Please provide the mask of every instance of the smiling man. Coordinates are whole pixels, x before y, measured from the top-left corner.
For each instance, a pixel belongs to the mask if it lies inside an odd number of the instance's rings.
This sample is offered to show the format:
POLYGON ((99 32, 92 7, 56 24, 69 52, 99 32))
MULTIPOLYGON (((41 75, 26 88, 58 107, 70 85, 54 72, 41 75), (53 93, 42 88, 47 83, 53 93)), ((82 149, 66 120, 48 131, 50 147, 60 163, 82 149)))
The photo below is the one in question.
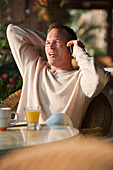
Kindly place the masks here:
POLYGON ((52 29, 48 34, 47 36, 45 48, 46 53, 48 62, 51 66, 51 70, 54 72, 56 72, 58 70, 63 70, 72 71, 73 69, 71 63, 72 56, 68 49, 66 45, 67 43, 67 41, 64 33, 63 35, 63 32, 58 30, 59 29, 52 29))
POLYGON ((55 113, 61 113, 61 115, 66 115, 72 121, 73 127, 80 128, 81 124, 86 112, 88 106, 91 101, 97 94, 101 92, 107 83, 109 79, 109 74, 105 73, 103 69, 95 65, 94 58, 88 55, 82 42, 78 41, 75 32, 70 28, 66 26, 60 24, 54 23, 49 28, 47 33, 47 37, 44 34, 38 31, 33 31, 29 29, 23 28, 10 24, 7 29, 7 35, 11 50, 18 67, 23 78, 23 83, 22 92, 17 112, 19 113, 19 119, 24 121, 25 117, 23 108, 26 106, 41 106, 41 114, 39 122, 43 123, 49 119, 54 122, 54 117, 55 113), (74 70, 71 64, 72 57, 76 58, 79 68, 79 70, 74 70), (44 47, 45 49, 46 56, 50 67, 44 59, 44 47), (70 52, 70 46, 73 46, 73 52, 70 52), (39 53, 41 48, 42 52, 40 55, 39 53), (53 119, 49 118, 53 117, 53 119))

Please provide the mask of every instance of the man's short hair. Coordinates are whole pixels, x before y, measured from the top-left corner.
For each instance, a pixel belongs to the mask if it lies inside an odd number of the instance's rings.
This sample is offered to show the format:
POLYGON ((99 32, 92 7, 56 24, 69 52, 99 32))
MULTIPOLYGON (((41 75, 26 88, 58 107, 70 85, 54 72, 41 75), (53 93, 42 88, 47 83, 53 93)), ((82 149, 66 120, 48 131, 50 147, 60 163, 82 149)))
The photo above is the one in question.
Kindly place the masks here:
POLYGON ((75 32, 73 31, 74 30, 69 27, 64 25, 63 25, 59 23, 54 23, 49 26, 47 34, 53 29, 55 28, 60 30, 65 34, 67 41, 67 42, 71 40, 77 40, 77 36, 75 32))

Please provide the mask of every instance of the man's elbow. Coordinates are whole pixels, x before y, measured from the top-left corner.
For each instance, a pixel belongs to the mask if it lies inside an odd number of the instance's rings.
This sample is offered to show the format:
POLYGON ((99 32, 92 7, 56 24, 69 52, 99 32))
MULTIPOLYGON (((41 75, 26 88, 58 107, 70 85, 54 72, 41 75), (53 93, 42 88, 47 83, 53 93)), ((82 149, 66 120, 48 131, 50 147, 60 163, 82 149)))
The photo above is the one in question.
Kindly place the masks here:
POLYGON ((91 78, 89 82, 88 80, 86 81, 82 79, 81 84, 82 90, 86 97, 87 96, 89 98, 93 97, 95 93, 97 90, 99 82, 99 79, 96 75, 96 77, 92 79, 91 78))
POLYGON ((9 24, 6 31, 7 36, 9 36, 13 31, 14 25, 13 24, 9 24))
POLYGON ((85 95, 86 96, 89 98, 92 98, 94 95, 97 89, 96 87, 91 89, 90 88, 88 89, 83 88, 83 90, 82 88, 83 92, 85 95))

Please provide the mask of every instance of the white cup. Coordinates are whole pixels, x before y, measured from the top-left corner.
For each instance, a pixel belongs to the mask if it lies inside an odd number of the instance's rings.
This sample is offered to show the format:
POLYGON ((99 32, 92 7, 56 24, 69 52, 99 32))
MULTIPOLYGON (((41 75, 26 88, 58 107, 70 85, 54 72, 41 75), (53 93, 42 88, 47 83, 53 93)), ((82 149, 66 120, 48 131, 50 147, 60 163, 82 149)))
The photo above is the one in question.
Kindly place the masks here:
POLYGON ((0 131, 5 130, 6 130, 8 126, 13 126, 18 122, 19 116, 18 115, 15 111, 11 111, 11 109, 7 107, 8 108, 3 107, 5 108, 0 108, 0 131), (16 115, 16 119, 11 119, 11 114, 15 114, 16 115))

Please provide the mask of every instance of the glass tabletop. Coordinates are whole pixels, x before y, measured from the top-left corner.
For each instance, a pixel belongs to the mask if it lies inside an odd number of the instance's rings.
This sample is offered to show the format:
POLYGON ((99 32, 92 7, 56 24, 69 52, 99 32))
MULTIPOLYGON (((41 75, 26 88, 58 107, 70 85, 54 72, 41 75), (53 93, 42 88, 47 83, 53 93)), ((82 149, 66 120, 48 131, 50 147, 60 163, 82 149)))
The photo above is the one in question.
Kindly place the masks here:
POLYGON ((39 130, 27 130, 27 126, 20 126, 10 127, 5 131, 0 131, 0 151, 7 150, 15 149, 23 147, 31 146, 40 144, 52 142, 69 138, 75 136, 79 134, 79 130, 75 128, 67 126, 56 126, 52 127, 45 125, 40 125, 39 128, 39 130))

